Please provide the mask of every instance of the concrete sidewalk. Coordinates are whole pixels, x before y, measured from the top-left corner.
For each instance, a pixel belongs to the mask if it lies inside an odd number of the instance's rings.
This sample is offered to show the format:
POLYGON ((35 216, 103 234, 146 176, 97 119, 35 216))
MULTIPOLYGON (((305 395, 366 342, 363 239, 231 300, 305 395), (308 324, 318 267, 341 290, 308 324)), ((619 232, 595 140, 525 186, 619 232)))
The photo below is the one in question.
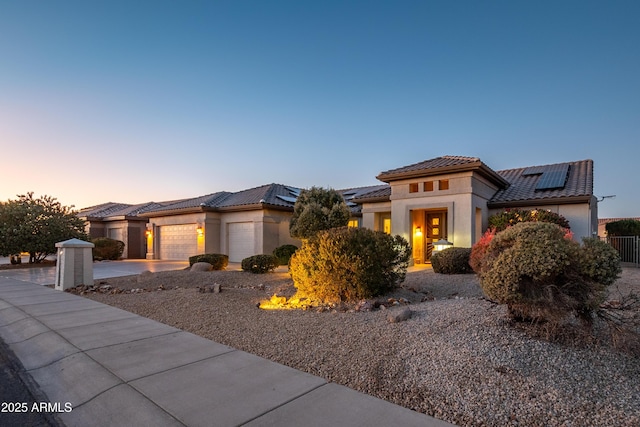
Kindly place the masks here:
POLYGON ((390 425, 413 426, 441 426, 452 425, 433 418, 326 381, 320 378, 214 342, 134 314, 81 297, 15 279, 0 277, 0 337, 14 353, 46 400, 62 409, 57 415, 67 426, 231 426, 238 425, 261 426, 383 426, 390 425))

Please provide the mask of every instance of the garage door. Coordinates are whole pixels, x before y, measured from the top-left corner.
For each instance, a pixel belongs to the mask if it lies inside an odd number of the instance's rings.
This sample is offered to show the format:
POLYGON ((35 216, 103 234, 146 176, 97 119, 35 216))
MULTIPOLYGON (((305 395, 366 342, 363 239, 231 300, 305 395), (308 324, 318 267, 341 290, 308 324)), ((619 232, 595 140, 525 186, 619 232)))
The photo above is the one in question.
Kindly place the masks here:
POLYGON ((189 256, 197 255, 197 237, 196 224, 184 224, 180 225, 176 225, 160 226, 160 241, 159 245, 160 249, 160 259, 167 260, 181 260, 186 261, 189 256))
POLYGON ((255 255, 254 248, 255 235, 253 222, 240 222, 236 223, 229 223, 228 226, 229 250, 229 262, 239 262, 243 259, 250 256, 255 255))

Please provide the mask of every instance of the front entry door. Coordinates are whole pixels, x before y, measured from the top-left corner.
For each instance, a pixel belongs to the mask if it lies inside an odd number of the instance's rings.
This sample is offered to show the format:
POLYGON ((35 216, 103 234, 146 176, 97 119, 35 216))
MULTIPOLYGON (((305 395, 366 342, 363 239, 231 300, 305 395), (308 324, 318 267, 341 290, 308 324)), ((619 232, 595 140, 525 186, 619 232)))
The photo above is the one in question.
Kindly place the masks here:
POLYGON ((445 237, 447 233, 446 230, 446 212, 429 213, 426 216, 426 227, 427 231, 426 240, 427 244, 426 255, 426 259, 430 260, 433 250, 433 242, 445 237))

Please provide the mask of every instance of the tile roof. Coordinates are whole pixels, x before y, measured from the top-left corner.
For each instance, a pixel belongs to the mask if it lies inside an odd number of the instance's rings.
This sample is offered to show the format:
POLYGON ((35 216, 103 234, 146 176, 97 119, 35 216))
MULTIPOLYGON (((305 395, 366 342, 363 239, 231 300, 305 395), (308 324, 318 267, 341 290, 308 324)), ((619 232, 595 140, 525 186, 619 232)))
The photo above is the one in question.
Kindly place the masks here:
POLYGON ((368 200, 389 199, 391 195, 391 185, 383 185, 378 188, 372 190, 365 193, 362 193, 354 197, 354 202, 358 203, 362 203, 368 200))
POLYGON ((113 212, 117 212, 132 206, 133 205, 122 203, 110 202, 106 202, 101 204, 81 209, 78 212, 78 216, 83 217, 104 217, 111 216, 113 212))
POLYGON ((423 161, 406 166, 385 171, 380 173, 377 178, 384 181, 383 177, 392 176, 414 172, 419 172, 450 167, 455 166, 476 164, 480 162, 480 159, 476 157, 454 156, 447 155, 423 161))
POLYGON ((214 193, 193 198, 185 199, 167 203, 160 204, 157 208, 149 210, 149 212, 158 211, 162 211, 179 210, 191 208, 208 207, 215 207, 219 202, 233 193, 225 192, 218 192, 214 193))
POLYGON ((301 189, 294 187, 273 183, 233 193, 216 206, 219 208, 228 208, 260 204, 293 208, 295 201, 290 201, 296 197, 301 189))
POLYGON ((589 159, 580 161, 562 163, 524 168, 520 168, 498 171, 496 172, 511 184, 506 188, 498 191, 489 202, 490 207, 498 207, 514 203, 535 202, 545 201, 555 203, 558 199, 575 198, 589 198, 593 196, 593 161, 589 159), (568 174, 565 184, 560 188, 536 189, 538 182, 543 178, 545 170, 551 170, 560 165, 568 165, 568 174))
POLYGON ((482 175, 500 187, 507 187, 507 182, 502 179, 499 175, 485 164, 477 157, 453 156, 447 155, 406 166, 382 172, 376 178, 384 182, 390 182, 396 180, 437 175, 450 172, 469 171, 477 171, 482 175))

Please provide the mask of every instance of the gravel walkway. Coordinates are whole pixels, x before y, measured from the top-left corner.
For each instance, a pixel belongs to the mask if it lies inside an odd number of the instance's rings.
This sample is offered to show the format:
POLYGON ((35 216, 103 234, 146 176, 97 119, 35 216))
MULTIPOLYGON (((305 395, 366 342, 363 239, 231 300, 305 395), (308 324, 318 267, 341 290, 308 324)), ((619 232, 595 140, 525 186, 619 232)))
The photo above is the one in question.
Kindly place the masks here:
MULTIPOLYGON (((439 275, 426 268, 409 273, 403 288, 390 297, 407 299, 413 315, 410 320, 391 324, 386 317, 403 306, 365 312, 278 310, 260 310, 255 305, 273 294, 292 295, 292 284, 287 272, 258 275, 242 272, 167 272, 96 281, 107 292, 133 292, 112 294, 86 293, 89 298, 125 309, 213 340, 325 378, 343 385, 462 426, 640 426, 640 359, 611 349, 605 345, 594 345, 589 348, 560 345, 532 338, 525 328, 515 329, 507 320, 505 308, 484 300, 474 275, 439 275), (197 287, 215 283, 222 284, 222 293, 199 293, 197 287)), ((640 292, 640 271, 626 268, 619 282, 621 292, 640 292)))

